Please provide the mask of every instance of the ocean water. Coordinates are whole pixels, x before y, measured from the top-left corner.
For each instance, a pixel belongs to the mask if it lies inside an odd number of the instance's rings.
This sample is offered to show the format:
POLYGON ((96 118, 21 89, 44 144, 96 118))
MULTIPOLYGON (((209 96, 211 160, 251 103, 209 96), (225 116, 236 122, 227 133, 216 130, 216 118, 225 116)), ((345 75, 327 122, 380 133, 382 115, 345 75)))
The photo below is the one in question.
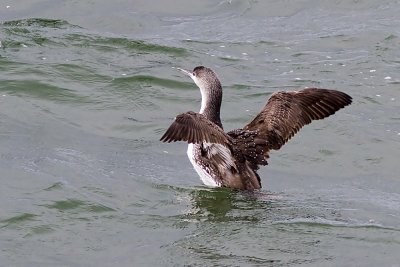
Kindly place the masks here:
POLYGON ((400 266, 400 22, 398 1, 291 1, 126 1, 3 0, 0 4, 0 266, 400 266), (268 166, 260 169, 263 189, 253 193, 204 187, 186 156, 186 143, 163 144, 158 140, 177 114, 190 110, 199 111, 200 92, 190 79, 177 71, 176 67, 191 69, 199 65, 209 66, 216 71, 224 87, 222 118, 226 130, 242 127, 256 115, 273 92, 311 87, 339 89, 353 96, 353 104, 329 118, 306 126, 280 150, 272 152, 268 166))

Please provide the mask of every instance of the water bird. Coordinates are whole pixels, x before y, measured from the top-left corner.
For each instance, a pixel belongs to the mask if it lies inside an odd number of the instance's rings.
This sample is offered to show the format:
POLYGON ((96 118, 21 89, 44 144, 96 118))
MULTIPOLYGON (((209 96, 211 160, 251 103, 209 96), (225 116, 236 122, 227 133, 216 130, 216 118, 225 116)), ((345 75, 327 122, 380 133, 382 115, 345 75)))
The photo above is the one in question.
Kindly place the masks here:
POLYGON ((178 68, 182 72, 190 77, 200 89, 201 95, 201 107, 198 113, 191 111, 178 115, 159 141, 165 142, 186 141, 188 145, 187 154, 191 163, 205 185, 215 187, 226 187, 247 190, 261 189, 261 181, 257 171, 261 165, 268 165, 269 150, 278 150, 305 125, 309 124, 314 120, 319 120, 329 116, 352 102, 352 97, 341 91, 317 88, 309 88, 296 91, 282 91, 273 93, 259 114, 249 123, 242 128, 236 129, 228 132, 224 132, 220 117, 220 111, 222 99, 222 86, 215 72, 209 68, 203 66, 199 66, 190 71, 178 68))

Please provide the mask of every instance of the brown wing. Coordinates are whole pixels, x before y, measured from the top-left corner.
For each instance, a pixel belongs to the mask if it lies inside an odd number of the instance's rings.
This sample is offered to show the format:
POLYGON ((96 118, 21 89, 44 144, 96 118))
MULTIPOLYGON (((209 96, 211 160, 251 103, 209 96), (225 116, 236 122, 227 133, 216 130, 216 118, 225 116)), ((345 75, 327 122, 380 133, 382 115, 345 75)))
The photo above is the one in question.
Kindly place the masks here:
POLYGON ((292 136, 298 132, 300 128, 314 120, 323 119, 333 114, 340 109, 348 105, 352 102, 352 98, 348 95, 340 91, 314 88, 297 91, 287 92, 277 92, 272 95, 260 113, 248 124, 242 129, 238 129, 228 133, 235 141, 239 147, 243 147, 245 158, 257 165, 267 165, 268 151, 271 149, 279 150, 292 136))
POLYGON ((189 143, 199 143, 204 142, 222 144, 226 144, 229 142, 229 138, 220 127, 215 124, 206 118, 204 115, 190 111, 185 113, 184 113, 177 116, 174 121, 161 138, 160 141, 166 142, 179 141, 186 141, 189 143))
POLYGON ((244 130, 259 130, 259 136, 264 137, 268 142, 271 149, 278 149, 288 141, 293 135, 297 133, 300 128, 308 124, 313 120, 317 120, 325 118, 333 114, 340 109, 348 105, 352 102, 352 98, 348 95, 339 91, 313 88, 298 91, 288 92, 277 92, 272 95, 263 109, 254 120, 244 127, 244 130))

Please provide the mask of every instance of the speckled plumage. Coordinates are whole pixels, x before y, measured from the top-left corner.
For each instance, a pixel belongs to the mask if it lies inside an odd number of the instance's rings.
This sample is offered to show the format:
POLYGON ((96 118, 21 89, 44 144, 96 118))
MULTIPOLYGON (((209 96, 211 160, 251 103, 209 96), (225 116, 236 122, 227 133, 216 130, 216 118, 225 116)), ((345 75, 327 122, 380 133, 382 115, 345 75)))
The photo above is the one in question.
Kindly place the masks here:
POLYGON ((209 186, 221 186, 248 190, 261 189, 261 182, 257 171, 260 165, 267 165, 268 153, 271 149, 278 150, 303 126, 314 120, 324 119, 352 102, 352 97, 340 91, 315 88, 304 89, 299 91, 273 93, 259 114, 248 124, 241 128, 225 133, 220 118, 220 110, 222 98, 222 88, 219 80, 216 75, 211 69, 199 66, 191 72, 179 69, 191 77, 200 89, 202 97, 201 108, 199 114, 191 111, 178 115, 160 140, 166 142, 185 141, 189 143, 188 156, 196 171, 204 183, 209 186))

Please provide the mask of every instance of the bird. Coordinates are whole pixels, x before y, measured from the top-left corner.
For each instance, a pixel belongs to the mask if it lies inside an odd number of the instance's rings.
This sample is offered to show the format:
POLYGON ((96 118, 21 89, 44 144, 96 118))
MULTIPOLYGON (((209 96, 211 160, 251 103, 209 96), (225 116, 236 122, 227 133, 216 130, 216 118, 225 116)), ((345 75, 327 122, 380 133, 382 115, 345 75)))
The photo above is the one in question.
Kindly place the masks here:
POLYGON ((296 91, 279 91, 272 94, 262 109, 254 119, 243 127, 228 132, 224 131, 220 116, 220 112, 222 100, 222 88, 221 83, 216 74, 212 69, 202 66, 196 66, 192 72, 181 68, 177 69, 189 76, 200 89, 201 97, 201 106, 199 112, 190 111, 177 115, 172 123, 162 136, 159 141, 168 142, 184 141, 188 143, 187 155, 195 170, 204 184, 211 187, 226 187, 241 190, 253 191, 261 188, 261 180, 257 171, 260 167, 268 164, 270 150, 278 150, 304 126, 315 120, 323 119, 333 114, 337 111, 352 103, 352 97, 345 93, 337 90, 314 88, 308 88, 296 91))

